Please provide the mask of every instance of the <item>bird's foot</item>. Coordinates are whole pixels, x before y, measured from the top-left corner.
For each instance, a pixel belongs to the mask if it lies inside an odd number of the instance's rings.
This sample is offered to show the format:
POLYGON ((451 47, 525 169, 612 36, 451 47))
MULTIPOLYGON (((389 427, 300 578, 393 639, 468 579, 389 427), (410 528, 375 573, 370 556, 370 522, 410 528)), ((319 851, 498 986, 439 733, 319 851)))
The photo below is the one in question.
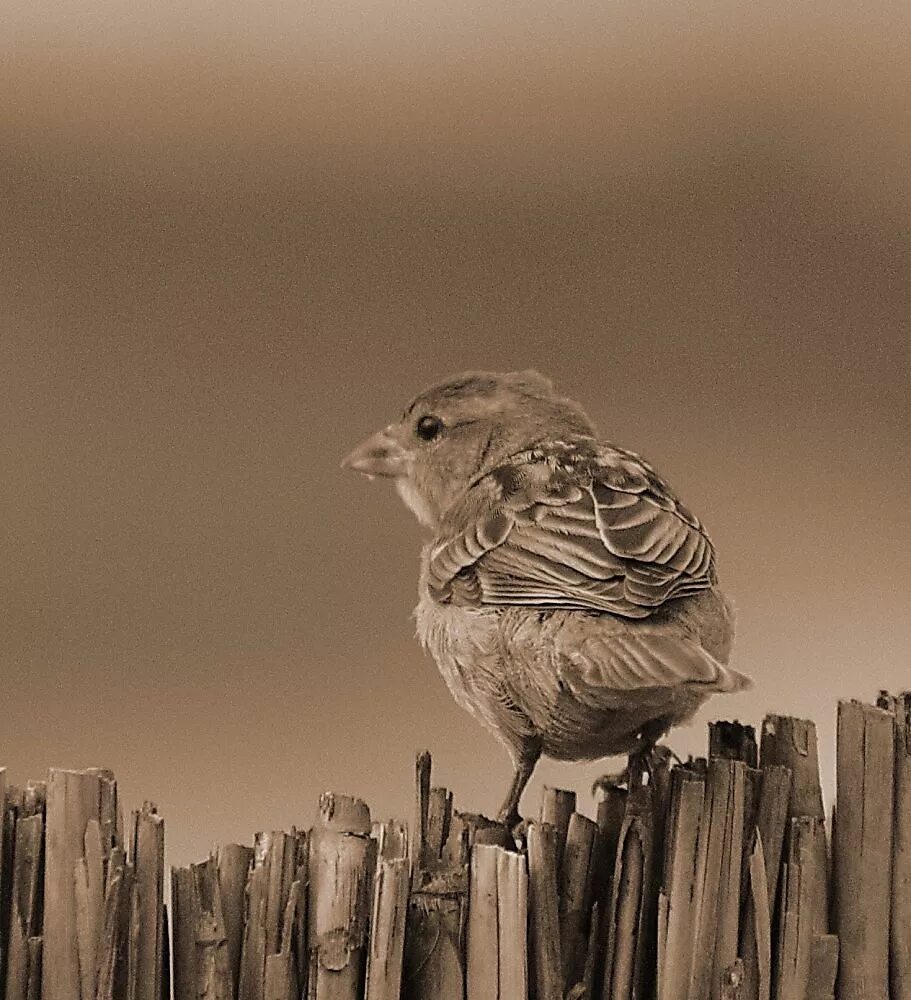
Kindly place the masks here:
POLYGON ((505 827, 510 833, 518 845, 524 845, 527 837, 527 832, 529 825, 529 821, 520 816, 517 810, 506 812, 502 810, 497 817, 497 823, 505 827))
POLYGON ((597 798, 606 796, 611 789, 624 788, 628 790, 648 784, 657 769, 666 765, 672 759, 682 763, 679 757, 668 747, 640 739, 629 753, 627 766, 623 771, 605 774, 593 782, 592 795, 597 798))

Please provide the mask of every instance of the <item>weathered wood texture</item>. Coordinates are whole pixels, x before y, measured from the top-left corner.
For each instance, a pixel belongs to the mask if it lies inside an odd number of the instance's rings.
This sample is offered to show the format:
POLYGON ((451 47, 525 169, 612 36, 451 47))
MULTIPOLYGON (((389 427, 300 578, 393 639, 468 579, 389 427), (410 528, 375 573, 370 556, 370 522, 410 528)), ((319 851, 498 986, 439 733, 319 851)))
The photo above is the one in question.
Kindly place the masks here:
POLYGON ((841 701, 838 707, 837 740, 837 808, 834 838, 835 927, 840 941, 838 1000, 889 1000, 889 958, 893 824, 894 716, 885 710, 851 701, 841 701))
POLYGON ((372 823, 366 803, 338 794, 323 795, 312 829, 258 833, 251 846, 229 845, 200 863, 172 870, 170 905, 164 896, 164 822, 148 803, 132 814, 125 829, 113 775, 104 770, 52 771, 48 781, 11 786, 0 768, 0 988, 9 1000, 767 1000, 911 1000, 911 694, 881 695, 877 707, 848 701, 839 704, 835 816, 831 863, 813 723, 780 715, 766 717, 758 747, 752 727, 727 721, 711 725, 707 756, 670 768, 662 749, 633 761, 625 780, 600 781, 604 796, 591 818, 571 790, 545 788, 536 820, 512 831, 484 816, 459 810, 449 789, 433 785, 429 753, 416 761, 414 822, 372 823))

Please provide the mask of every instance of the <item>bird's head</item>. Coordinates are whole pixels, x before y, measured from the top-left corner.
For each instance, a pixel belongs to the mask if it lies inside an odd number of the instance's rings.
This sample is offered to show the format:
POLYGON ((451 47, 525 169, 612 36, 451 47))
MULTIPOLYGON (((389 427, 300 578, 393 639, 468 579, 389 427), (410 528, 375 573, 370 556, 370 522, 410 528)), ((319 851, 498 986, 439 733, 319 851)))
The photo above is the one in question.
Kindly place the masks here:
POLYGON ((551 440, 572 440, 594 434, 591 422, 577 403, 556 394, 550 381, 534 371, 504 373, 470 372, 448 379, 422 392, 407 406, 401 419, 368 438, 345 458, 341 465, 369 476, 391 477, 404 501, 424 525, 435 529, 444 513, 470 486, 508 457, 541 442, 551 440))

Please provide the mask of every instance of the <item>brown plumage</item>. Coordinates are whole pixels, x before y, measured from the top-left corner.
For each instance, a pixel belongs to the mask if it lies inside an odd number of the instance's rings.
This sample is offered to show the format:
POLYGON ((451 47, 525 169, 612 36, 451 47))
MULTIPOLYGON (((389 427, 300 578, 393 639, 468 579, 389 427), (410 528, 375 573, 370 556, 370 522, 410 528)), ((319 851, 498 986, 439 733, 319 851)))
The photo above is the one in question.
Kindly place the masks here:
POLYGON ((418 637, 433 656, 455 699, 494 732, 508 748, 517 770, 499 818, 516 822, 520 795, 541 753, 563 760, 591 759, 648 748, 673 725, 689 718, 712 693, 744 689, 749 679, 727 667, 733 636, 733 612, 718 586, 713 547, 703 526, 677 499, 666 482, 638 455, 597 439, 591 422, 577 404, 556 394, 549 381, 534 372, 499 374, 465 373, 427 390, 410 403, 402 419, 361 444, 342 464, 366 474, 393 477, 403 499, 434 536, 423 548, 416 620, 418 637))

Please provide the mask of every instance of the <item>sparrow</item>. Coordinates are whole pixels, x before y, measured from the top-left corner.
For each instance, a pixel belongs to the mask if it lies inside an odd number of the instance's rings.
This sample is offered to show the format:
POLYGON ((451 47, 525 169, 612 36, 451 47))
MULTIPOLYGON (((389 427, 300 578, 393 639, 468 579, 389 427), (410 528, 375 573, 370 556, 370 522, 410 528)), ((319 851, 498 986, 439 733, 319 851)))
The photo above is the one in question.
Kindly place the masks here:
POLYGON ((714 548, 704 527, 642 456, 600 439, 581 405, 556 393, 551 381, 534 371, 501 373, 467 372, 428 388, 410 402, 399 421, 374 434, 346 456, 341 465, 371 477, 391 478, 401 498, 432 536, 422 548, 416 616, 417 636, 433 657, 455 700, 500 738, 512 758, 515 774, 497 819, 511 828, 520 824, 519 801, 541 755, 567 762, 648 753, 672 726, 687 721, 714 692, 736 692, 750 686, 750 679, 728 666, 734 634, 734 608, 718 586, 714 548))

